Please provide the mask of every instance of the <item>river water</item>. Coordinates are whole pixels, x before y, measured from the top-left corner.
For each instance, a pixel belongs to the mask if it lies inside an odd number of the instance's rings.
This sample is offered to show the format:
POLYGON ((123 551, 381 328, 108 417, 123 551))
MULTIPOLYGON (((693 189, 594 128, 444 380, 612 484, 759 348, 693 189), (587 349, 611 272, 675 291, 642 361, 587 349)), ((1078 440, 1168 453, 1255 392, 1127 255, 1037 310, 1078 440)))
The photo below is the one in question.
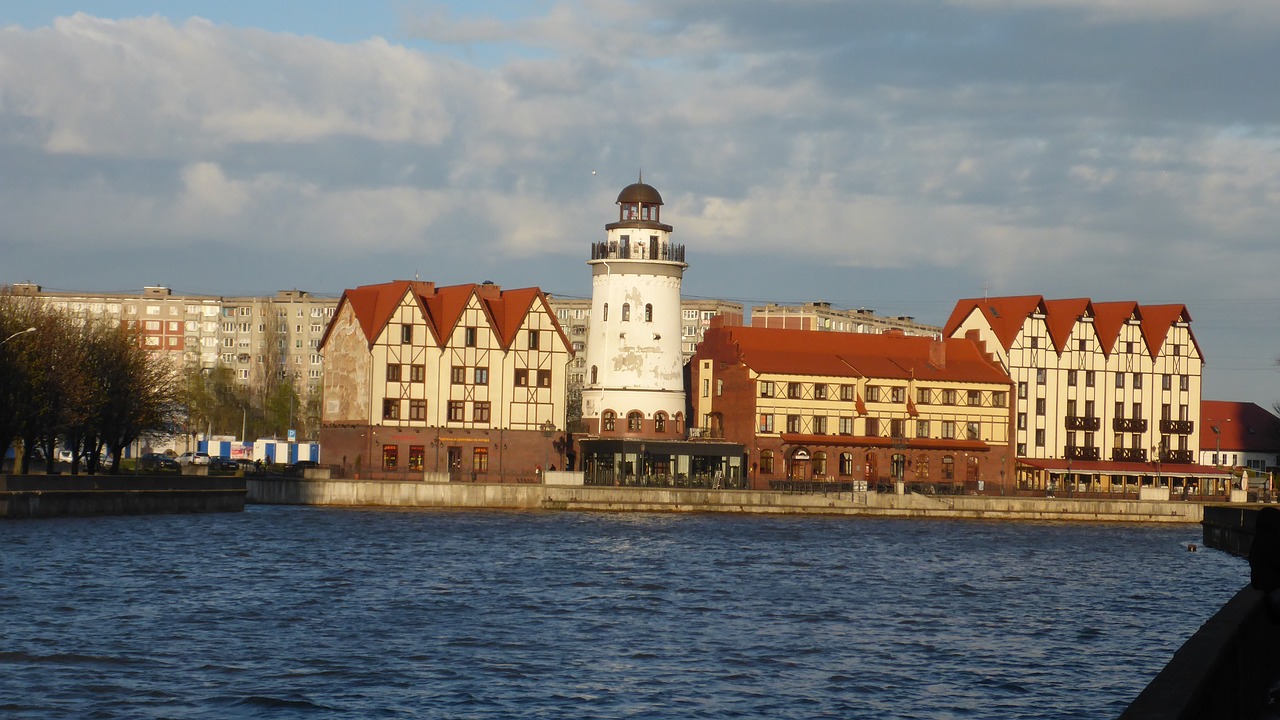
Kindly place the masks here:
POLYGON ((1199 526, 1135 526, 711 515, 411 511, 252 506, 240 514, 0 521, 0 718, 1090 718, 1116 717, 1195 629, 1248 581, 1245 562, 1216 551, 1187 552, 1187 543, 1199 543, 1199 526))

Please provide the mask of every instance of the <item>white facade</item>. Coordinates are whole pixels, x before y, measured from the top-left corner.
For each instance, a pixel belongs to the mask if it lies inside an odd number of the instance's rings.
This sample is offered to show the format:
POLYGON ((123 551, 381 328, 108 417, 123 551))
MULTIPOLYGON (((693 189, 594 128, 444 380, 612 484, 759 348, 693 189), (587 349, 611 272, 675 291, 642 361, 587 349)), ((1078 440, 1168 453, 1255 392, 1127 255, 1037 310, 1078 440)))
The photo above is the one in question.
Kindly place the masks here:
POLYGON ((683 247, 670 243, 671 226, 659 222, 661 199, 656 189, 639 182, 624 189, 618 198, 619 220, 606 226, 607 241, 593 245, 591 264, 593 276, 591 316, 586 347, 583 419, 592 433, 610 429, 611 420, 628 424, 616 430, 638 432, 657 426, 664 435, 674 428, 666 422, 682 418, 685 405, 681 335, 681 285, 684 268, 683 247))

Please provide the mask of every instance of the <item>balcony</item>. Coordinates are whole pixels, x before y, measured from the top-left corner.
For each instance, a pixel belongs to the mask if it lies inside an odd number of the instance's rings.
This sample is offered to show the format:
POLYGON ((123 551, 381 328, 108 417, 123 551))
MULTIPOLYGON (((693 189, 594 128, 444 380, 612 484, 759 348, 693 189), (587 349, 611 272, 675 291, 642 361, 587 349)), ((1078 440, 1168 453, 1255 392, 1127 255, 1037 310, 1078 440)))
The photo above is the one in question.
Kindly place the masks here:
POLYGON ((1111 458, 1113 461, 1132 462, 1145 462, 1147 459, 1147 450, 1139 448, 1113 448, 1111 458))
POLYGON ((1192 463, 1194 460, 1194 453, 1190 450, 1165 450, 1160 455, 1161 462, 1178 463, 1192 463))
POLYGON ((1113 418, 1113 431, 1117 432, 1134 433, 1145 433, 1148 427, 1148 423, 1146 419, 1136 418, 1113 418))
POLYGON ((1098 431, 1101 425, 1099 417, 1089 416, 1066 416, 1064 425, 1066 430, 1098 431))
POLYGON ((1161 420, 1160 425, 1160 429, 1161 433, 1175 434, 1180 435, 1187 435, 1194 432, 1194 422, 1187 420, 1161 420))
POLYGON ((664 245, 644 243, 643 251, 638 253, 632 252, 633 246, 628 243, 602 241, 591 244, 591 260, 627 259, 646 260, 659 260, 684 263, 685 246, 673 243, 664 245))
POLYGON ((1075 446, 1067 445, 1064 454, 1066 459, 1071 460, 1099 460, 1099 449, 1096 447, 1075 446))

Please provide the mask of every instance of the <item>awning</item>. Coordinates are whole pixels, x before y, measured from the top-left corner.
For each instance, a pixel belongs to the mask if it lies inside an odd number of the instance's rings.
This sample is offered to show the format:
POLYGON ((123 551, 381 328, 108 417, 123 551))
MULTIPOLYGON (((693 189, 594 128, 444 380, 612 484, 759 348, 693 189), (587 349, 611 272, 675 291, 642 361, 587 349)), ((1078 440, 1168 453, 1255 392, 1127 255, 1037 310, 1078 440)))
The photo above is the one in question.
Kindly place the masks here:
POLYGON ((1095 461, 1073 460, 1041 458, 1017 458, 1018 467, 1028 467, 1056 473, 1089 474, 1103 474, 1113 476, 1157 476, 1215 478, 1228 479, 1232 477, 1230 471, 1222 468, 1191 463, 1172 463, 1162 462, 1158 464, 1150 462, 1114 461, 1095 461))

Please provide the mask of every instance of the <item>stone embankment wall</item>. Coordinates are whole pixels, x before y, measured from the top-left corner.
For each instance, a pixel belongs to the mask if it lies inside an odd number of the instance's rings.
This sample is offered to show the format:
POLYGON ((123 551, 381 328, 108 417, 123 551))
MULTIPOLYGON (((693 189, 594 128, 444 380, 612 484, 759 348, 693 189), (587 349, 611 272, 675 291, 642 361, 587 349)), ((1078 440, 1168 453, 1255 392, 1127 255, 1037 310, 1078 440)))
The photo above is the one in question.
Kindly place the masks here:
POLYGON ((243 510, 247 491, 243 478, 182 475, 150 476, 114 475, 0 475, 0 518, 18 518, 204 512, 238 512, 243 510))
MULTIPOLYGON (((1249 720, 1271 716, 1270 688, 1280 674, 1280 618, 1269 616, 1263 594, 1246 585, 1189 639, 1121 716, 1121 720, 1172 720, 1208 718, 1223 720, 1249 720)), ((1261 506, 1214 505, 1205 507, 1202 525, 1204 545, 1241 557, 1247 556, 1253 537, 1256 514, 1261 506)))
POLYGON ((1202 505, 1178 501, 1094 500, 969 496, 936 496, 865 493, 815 494, 741 490, 713 490, 578 486, 301 479, 251 479, 247 482, 250 503, 352 506, 579 510, 583 511, 710 512, 852 515, 863 516, 998 519, 1052 521, 1199 523, 1202 518, 1202 505))

